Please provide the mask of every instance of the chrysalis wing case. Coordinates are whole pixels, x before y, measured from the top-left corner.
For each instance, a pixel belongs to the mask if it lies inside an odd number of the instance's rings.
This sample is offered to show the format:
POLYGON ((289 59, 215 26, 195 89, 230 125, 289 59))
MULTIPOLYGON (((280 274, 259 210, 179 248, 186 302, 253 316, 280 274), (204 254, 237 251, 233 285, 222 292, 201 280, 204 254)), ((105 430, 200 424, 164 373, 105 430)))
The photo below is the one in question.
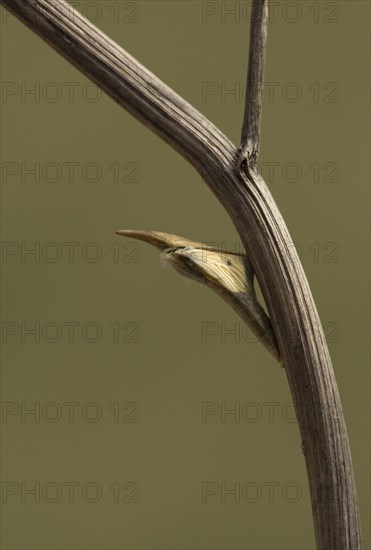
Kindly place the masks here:
POLYGON ((205 285, 213 290, 226 301, 235 310, 270 353, 281 363, 281 360, 272 326, 269 318, 257 299, 254 287, 254 274, 246 254, 232 252, 174 235, 155 231, 119 230, 116 234, 144 241, 156 247, 162 252, 161 256, 163 260, 173 266, 181 275, 205 285))

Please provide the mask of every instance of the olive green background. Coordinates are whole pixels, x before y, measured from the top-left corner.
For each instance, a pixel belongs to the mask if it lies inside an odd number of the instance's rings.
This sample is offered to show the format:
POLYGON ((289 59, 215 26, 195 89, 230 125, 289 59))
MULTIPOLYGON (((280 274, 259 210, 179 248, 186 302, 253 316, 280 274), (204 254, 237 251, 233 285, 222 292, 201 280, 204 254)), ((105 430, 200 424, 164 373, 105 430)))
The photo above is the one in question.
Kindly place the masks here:
MULTIPOLYGON (((234 312, 208 290, 180 279, 178 275, 160 264, 157 251, 143 244, 131 247, 113 233, 118 228, 156 229, 236 248, 239 240, 232 223, 197 173, 174 151, 103 94, 97 101, 87 79, 16 19, 2 12, 1 80, 14 94, 2 94, 2 241, 9 244, 3 251, 2 325, 3 329, 2 398, 8 415, 2 416, 2 548, 9 550, 189 550, 312 549, 315 545, 300 434, 292 419, 291 399, 285 374, 244 328, 234 312), (37 162, 51 170, 38 181, 21 170, 37 162), (46 332, 38 343, 20 331, 38 322, 46 332), (92 161, 101 167, 102 177, 93 183, 81 168, 92 161), (39 263, 30 254, 22 258, 21 247, 34 247, 38 242, 42 250, 39 263), (20 412, 35 405, 41 407, 40 422, 20 412), (40 502, 21 491, 40 483, 40 502), (101 327, 101 339, 94 343, 94 327, 82 335, 86 322, 101 327), (202 503, 202 484, 207 482, 217 491, 202 503), (40 86, 40 96, 21 95, 21 88, 40 86), (78 322, 73 342, 68 341, 67 322, 78 322), (202 403, 214 403, 215 414, 202 417, 202 403), (65 243, 77 242, 74 259, 69 261, 65 243), (223 417, 222 408, 240 407, 240 415, 223 417), (69 421, 65 403, 77 402, 74 418, 69 421), (242 498, 222 493, 240 483, 242 498), (51 323, 64 330, 59 341, 52 343, 53 329, 51 323), (60 167, 63 176, 56 182, 48 162, 60 167), (76 482, 75 496, 69 501, 66 482, 76 482), (79 163, 70 182, 65 163, 79 163), (120 163, 120 182, 115 182, 111 166, 120 163), (205 322, 217 333, 203 341, 205 322), (54 242, 64 255, 52 263, 53 247, 54 242), (103 254, 97 262, 89 261, 98 245, 103 254), (8 166, 16 166, 17 174, 3 177, 8 166), (120 484, 120 502, 115 502, 114 484, 120 484), (120 323, 119 342, 115 342, 114 323, 120 323), (119 403, 120 418, 114 418, 113 403, 119 403), (54 102, 52 86, 62 94, 54 102), (6 327, 19 331, 6 337, 6 327), (102 492, 94 503, 94 487, 102 492), (96 409, 103 414, 93 422, 96 409), (64 413, 53 422, 55 411, 64 413)), ((301 256, 328 339, 349 432, 360 501, 365 548, 369 548, 369 325, 368 321, 369 85, 369 1, 313 2, 279 2, 269 29, 266 78, 275 96, 265 95, 260 164, 301 256), (268 177, 268 165, 278 162, 273 179, 268 177), (294 177, 299 165, 302 177, 294 177)), ((76 2, 106 33, 221 128, 238 146, 244 98, 237 90, 245 85, 248 37, 247 2, 208 3, 217 13, 202 21, 203 1, 165 1, 111 2, 76 2), (202 96, 204 83, 213 83, 214 95, 202 96), (235 6, 240 15, 223 15, 222 9, 235 6), (223 96, 233 85, 238 94, 223 96)))

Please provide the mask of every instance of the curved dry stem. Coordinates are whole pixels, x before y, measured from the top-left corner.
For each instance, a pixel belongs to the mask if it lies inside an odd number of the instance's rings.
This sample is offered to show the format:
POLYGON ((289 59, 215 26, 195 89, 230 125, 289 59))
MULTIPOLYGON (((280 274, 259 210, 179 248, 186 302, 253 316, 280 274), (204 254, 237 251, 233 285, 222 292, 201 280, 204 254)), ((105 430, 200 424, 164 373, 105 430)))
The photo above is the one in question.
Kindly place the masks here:
POLYGON ((215 126, 127 53, 62 0, 0 0, 3 4, 109 94, 121 105, 170 144, 193 165, 226 209, 240 235, 264 296, 285 366, 300 429, 308 475, 317 545, 320 550, 360 549, 361 545, 359 518, 353 469, 345 424, 336 382, 325 338, 308 283, 284 221, 263 179, 253 169, 247 175, 237 168, 238 150, 215 126))

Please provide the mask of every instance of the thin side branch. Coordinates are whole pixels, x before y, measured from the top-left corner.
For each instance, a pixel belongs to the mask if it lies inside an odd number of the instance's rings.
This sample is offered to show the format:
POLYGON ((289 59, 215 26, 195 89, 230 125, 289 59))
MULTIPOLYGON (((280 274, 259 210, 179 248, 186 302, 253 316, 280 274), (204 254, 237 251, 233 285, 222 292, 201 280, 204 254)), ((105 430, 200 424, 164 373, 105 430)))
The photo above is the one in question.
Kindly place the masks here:
MULTIPOLYGON (((121 105, 170 144, 194 166, 227 211, 240 235, 264 296, 285 366, 300 429, 308 476, 317 546, 319 550, 357 550, 361 548, 360 526, 353 469, 344 418, 330 357, 322 328, 309 286, 284 221, 264 181, 256 171, 236 171, 237 149, 217 128, 154 75, 62 0, 0 0, 3 4, 109 94, 121 105)), ((247 151, 258 150, 260 115, 254 115, 255 129, 248 133, 252 146, 247 145, 247 151)), ((253 52, 259 49, 252 38, 253 52)), ((297 460, 296 455, 287 459, 297 460)))
POLYGON ((251 16, 249 51, 249 58, 247 76, 246 97, 241 139, 241 148, 239 160, 240 165, 245 161, 250 168, 255 168, 259 151, 264 84, 264 74, 266 51, 268 20, 268 0, 254 0, 252 5, 251 16))

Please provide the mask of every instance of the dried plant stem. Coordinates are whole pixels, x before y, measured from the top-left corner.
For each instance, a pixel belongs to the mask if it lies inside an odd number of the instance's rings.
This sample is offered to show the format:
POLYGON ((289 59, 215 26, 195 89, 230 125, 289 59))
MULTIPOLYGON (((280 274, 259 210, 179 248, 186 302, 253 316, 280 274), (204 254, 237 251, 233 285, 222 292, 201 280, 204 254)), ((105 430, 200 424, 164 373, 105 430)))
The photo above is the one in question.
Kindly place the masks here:
MULTIPOLYGON (((250 170, 240 170, 241 153, 214 125, 120 47, 79 14, 63 0, 0 0, 3 4, 138 119, 164 139, 193 165, 228 212, 240 235, 265 298, 284 363, 299 423, 308 476, 317 546, 321 550, 355 550, 361 548, 359 518, 353 470, 345 423, 331 361, 322 328, 309 286, 284 221, 266 185, 251 163, 250 170)), ((255 0, 253 11, 262 15, 252 19, 248 84, 252 95, 248 96, 244 121, 242 150, 254 159, 259 146, 262 77, 264 69, 266 0, 255 0)), ((287 460, 297 460, 296 455, 287 460)))

